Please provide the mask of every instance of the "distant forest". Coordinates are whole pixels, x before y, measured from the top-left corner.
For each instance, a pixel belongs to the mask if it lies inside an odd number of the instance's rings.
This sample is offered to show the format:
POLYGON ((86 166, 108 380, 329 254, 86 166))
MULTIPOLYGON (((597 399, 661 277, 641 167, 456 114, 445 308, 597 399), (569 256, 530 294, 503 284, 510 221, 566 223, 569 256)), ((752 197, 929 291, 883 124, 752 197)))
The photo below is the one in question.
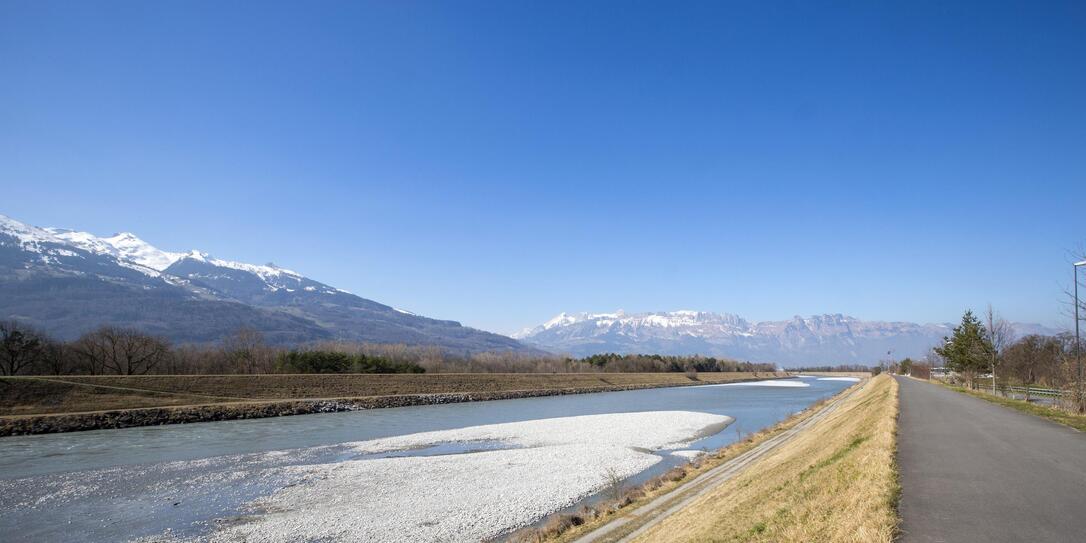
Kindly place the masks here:
MULTIPOLYGON (((874 369, 869 366, 861 364, 842 364, 838 365, 806 366, 790 369, 790 371, 799 372, 853 372, 870 372, 874 369)), ((878 367, 873 370, 878 372, 878 367)))
POLYGON ((17 321, 0 322, 0 376, 35 375, 257 374, 284 373, 534 373, 613 372, 775 372, 774 364, 743 362, 713 357, 601 354, 579 358, 506 352, 458 354, 434 347, 325 341, 310 343, 291 348, 270 345, 259 331, 247 328, 240 329, 216 345, 172 345, 165 339, 126 328, 102 327, 71 341, 58 341, 35 329, 17 321))

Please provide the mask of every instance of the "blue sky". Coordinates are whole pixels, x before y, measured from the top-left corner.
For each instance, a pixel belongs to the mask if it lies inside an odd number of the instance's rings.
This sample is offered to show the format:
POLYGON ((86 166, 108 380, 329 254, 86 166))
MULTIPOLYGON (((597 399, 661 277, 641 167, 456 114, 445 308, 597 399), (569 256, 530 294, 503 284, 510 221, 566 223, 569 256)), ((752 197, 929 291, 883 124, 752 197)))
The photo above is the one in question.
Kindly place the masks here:
POLYGON ((101 234, 128 230, 167 250, 201 249, 226 259, 277 263, 373 300, 503 333, 538 323, 561 311, 696 309, 733 312, 758 321, 826 312, 889 320, 954 321, 964 308, 994 304, 1007 318, 1063 326, 1062 289, 1070 284, 1069 250, 1086 245, 1086 9, 1082 2, 885 3, 415 2, 6 2, 0 8, 0 212, 30 223, 82 229, 101 234))

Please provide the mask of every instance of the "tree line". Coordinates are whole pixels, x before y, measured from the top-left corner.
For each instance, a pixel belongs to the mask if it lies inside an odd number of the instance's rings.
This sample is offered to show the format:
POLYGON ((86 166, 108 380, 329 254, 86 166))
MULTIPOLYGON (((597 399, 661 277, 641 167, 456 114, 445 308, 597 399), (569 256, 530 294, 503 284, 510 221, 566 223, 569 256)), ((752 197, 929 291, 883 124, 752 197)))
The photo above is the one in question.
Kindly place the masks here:
POLYGON ((757 363, 694 355, 690 356, 626 354, 607 353, 593 355, 579 359, 578 362, 599 368, 610 368, 614 371, 639 372, 775 372, 775 364, 757 363))
POLYGON ((84 334, 72 342, 57 341, 40 332, 17 321, 0 322, 0 375, 144 375, 148 374, 255 373, 421 373, 426 371, 416 363, 363 354, 314 349, 278 349, 266 345, 261 334, 249 329, 241 329, 217 346, 172 346, 168 341, 133 329, 105 326, 84 334))
POLYGON ((925 378, 929 375, 917 375, 917 370, 930 372, 931 367, 940 364, 949 372, 948 379, 959 382, 968 388, 976 388, 982 379, 989 383, 993 390, 1010 385, 1031 387, 1040 386, 1067 390, 1074 393, 1065 398, 1074 410, 1083 411, 1083 398, 1078 397, 1075 337, 1065 332, 1055 336, 1031 335, 1015 338, 1008 323, 1000 318, 989 308, 982 320, 971 311, 964 312, 960 323, 940 346, 934 347, 929 363, 920 363, 906 359, 900 363, 899 372, 925 378))
POLYGON ((699 356, 682 356, 601 354, 583 358, 516 352, 457 353, 434 347, 344 342, 319 342, 288 348, 268 344, 260 332, 243 327, 217 344, 173 345, 164 339, 132 329, 108 326, 88 332, 73 341, 58 341, 28 325, 13 320, 0 323, 0 376, 37 375, 254 374, 287 373, 498 373, 643 372, 773 372, 773 365, 699 356))
POLYGON ((879 368, 873 368, 867 365, 861 364, 839 364, 837 365, 809 366, 804 366, 796 368, 792 371, 801 372, 831 372, 840 373, 851 372, 851 373, 876 371, 879 368))

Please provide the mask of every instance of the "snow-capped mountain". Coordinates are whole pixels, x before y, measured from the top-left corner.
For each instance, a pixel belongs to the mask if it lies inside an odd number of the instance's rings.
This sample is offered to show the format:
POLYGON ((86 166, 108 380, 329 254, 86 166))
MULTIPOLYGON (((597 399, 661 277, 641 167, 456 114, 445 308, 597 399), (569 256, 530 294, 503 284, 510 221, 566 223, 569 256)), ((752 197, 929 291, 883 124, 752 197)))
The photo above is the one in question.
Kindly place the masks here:
MULTIPOLYGON (((736 315, 684 310, 680 311, 628 314, 622 311, 611 313, 562 313, 539 326, 522 331, 513 337, 548 350, 582 356, 606 352, 671 354, 678 355, 702 354, 792 366, 852 363, 873 363, 886 358, 889 350, 896 358, 924 356, 928 349, 952 332, 952 324, 920 324, 905 322, 864 321, 839 314, 802 317, 781 321, 751 322, 736 315)), ((1056 333, 1039 325, 1015 324, 1015 329, 1021 333, 1056 333)))
POLYGON ((45 229, 57 238, 77 247, 93 253, 110 255, 122 262, 137 264, 145 268, 161 272, 185 255, 184 254, 163 251, 142 240, 133 234, 128 232, 117 234, 111 237, 101 238, 86 232, 79 232, 54 228, 49 228, 45 229))
POLYGON ((181 342, 217 341, 243 326, 261 330, 272 343, 291 343, 327 339, 440 346, 453 351, 468 352, 529 349, 511 338, 462 326, 456 322, 426 318, 371 301, 272 264, 256 265, 215 258, 201 251, 175 252, 162 250, 128 232, 102 238, 86 232, 52 228, 40 228, 0 215, 0 318, 16 318, 27 321, 59 337, 69 339, 103 324, 134 327, 181 342))

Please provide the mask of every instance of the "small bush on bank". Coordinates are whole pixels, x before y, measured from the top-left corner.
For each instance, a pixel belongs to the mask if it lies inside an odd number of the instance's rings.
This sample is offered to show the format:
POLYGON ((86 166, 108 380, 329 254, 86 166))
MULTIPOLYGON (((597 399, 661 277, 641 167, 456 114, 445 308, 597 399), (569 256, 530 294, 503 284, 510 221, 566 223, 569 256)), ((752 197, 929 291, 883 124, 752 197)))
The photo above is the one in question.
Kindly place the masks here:
POLYGON ((664 474, 664 479, 671 482, 676 482, 681 480, 685 478, 687 474, 686 470, 682 466, 673 468, 664 474))

